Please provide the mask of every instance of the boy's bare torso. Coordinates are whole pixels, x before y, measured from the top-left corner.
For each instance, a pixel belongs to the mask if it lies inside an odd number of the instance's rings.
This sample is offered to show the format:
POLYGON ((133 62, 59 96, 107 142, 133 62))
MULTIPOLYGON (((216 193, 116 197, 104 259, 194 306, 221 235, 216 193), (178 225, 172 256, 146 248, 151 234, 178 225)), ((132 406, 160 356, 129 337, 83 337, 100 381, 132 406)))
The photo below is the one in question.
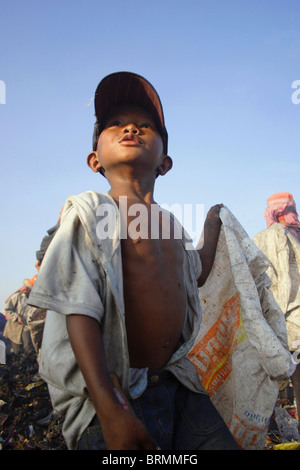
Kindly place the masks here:
MULTIPOLYGON (((186 295, 183 271, 183 247, 181 239, 174 239, 171 219, 170 239, 151 239, 151 221, 149 204, 148 209, 148 220, 144 221, 148 229, 148 238, 142 238, 134 239, 129 236, 122 240, 122 254, 126 326, 130 361, 130 366, 139 368, 146 367, 153 369, 161 368, 166 364, 177 347, 180 339, 186 312, 186 295)), ((170 223, 170 219, 168 216, 164 223, 170 223)), ((128 216, 127 227, 132 219, 128 216)))

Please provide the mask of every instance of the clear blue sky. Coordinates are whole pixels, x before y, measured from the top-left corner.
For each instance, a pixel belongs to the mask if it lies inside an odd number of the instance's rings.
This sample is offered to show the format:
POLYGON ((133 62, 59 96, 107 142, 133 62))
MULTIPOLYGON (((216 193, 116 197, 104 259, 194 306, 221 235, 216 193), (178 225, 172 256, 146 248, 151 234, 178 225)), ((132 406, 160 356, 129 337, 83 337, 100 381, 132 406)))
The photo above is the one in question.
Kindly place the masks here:
POLYGON ((100 0, 0 0, 0 79, 6 86, 5 104, 0 103, 0 152, 1 230, 0 257, 1 263, 0 310, 10 293, 20 287, 23 279, 35 275, 35 254, 47 229, 54 225, 61 207, 67 196, 90 189, 107 192, 108 188, 103 178, 91 172, 86 165, 86 156, 90 152, 94 119, 92 100, 96 86, 102 77, 109 73, 121 70, 137 72, 150 80, 158 91, 163 102, 169 138, 169 153, 175 162, 172 171, 157 181, 156 202, 170 204, 204 204, 205 212, 215 203, 223 202, 234 214, 251 237, 265 228, 264 211, 267 197, 278 191, 291 191, 300 209, 299 173, 300 123, 300 105, 292 104, 292 83, 300 78, 300 2, 296 0, 138 0, 109 2, 100 0))

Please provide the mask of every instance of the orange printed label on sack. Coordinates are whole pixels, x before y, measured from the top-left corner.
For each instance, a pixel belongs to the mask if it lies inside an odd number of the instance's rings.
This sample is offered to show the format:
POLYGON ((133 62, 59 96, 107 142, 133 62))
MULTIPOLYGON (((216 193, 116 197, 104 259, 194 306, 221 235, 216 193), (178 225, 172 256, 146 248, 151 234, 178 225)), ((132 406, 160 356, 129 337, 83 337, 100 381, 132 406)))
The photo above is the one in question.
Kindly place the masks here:
POLYGON ((245 422, 235 413, 229 423, 227 423, 236 441, 241 448, 246 441, 249 449, 255 449, 257 441, 261 438, 262 433, 262 429, 254 425, 251 425, 247 422, 245 422))
POLYGON ((238 293, 237 293, 225 303, 217 320, 199 342, 195 345, 193 349, 189 354, 189 358, 196 368, 200 377, 202 384, 211 397, 224 382, 230 374, 232 370, 232 356, 238 345, 244 340, 246 336, 242 320, 238 293))

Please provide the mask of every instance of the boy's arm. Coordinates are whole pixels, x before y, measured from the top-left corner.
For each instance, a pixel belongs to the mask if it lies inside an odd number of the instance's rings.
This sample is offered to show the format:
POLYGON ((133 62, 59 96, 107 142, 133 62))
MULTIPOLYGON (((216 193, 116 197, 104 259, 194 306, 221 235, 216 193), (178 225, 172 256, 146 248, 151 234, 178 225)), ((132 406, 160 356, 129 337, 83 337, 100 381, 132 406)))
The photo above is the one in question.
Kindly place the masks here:
POLYGON ((197 250, 201 260, 202 264, 202 272, 198 280, 198 287, 203 286, 207 279, 212 268, 214 262, 218 240, 221 226, 222 223, 219 214, 220 210, 223 206, 223 204, 219 204, 214 206, 210 209, 208 213, 204 224, 203 237, 203 246, 197 250))
POLYGON ((67 316, 67 326, 71 344, 79 367, 85 379, 90 396, 93 403, 102 428, 106 446, 108 450, 130 450, 145 449, 150 450, 155 449, 158 447, 148 434, 147 430, 139 420, 129 411, 124 409, 113 390, 113 386, 107 368, 100 327, 98 321, 86 315, 75 314, 67 316))

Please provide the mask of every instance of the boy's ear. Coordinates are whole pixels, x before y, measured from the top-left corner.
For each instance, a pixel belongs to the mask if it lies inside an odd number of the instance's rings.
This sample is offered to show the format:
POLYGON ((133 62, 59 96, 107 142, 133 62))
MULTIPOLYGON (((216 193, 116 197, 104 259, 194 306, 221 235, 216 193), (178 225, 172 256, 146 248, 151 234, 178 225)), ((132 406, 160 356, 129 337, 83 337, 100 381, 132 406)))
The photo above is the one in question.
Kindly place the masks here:
POLYGON ((98 156, 96 152, 94 151, 87 156, 87 164, 92 170, 92 171, 96 173, 101 171, 102 166, 98 159, 98 156))
POLYGON ((169 171, 170 171, 173 165, 173 163, 172 159, 168 155, 164 155, 162 162, 159 166, 157 170, 157 173, 160 175, 164 175, 169 171))

